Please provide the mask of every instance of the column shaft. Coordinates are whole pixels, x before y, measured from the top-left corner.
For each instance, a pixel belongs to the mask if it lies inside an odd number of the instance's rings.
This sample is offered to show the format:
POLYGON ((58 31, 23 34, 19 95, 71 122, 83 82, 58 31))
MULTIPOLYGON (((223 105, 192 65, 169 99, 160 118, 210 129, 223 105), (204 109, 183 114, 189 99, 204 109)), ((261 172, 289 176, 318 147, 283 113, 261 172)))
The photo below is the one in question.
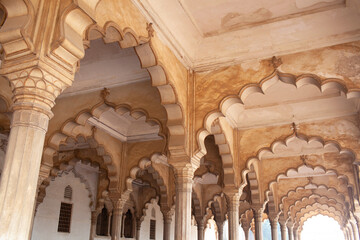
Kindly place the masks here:
POLYGON ((271 221, 270 219, 271 228, 271 232, 272 240, 278 240, 278 235, 277 228, 278 220, 276 219, 272 219, 271 221))
POLYGON ((243 228, 244 234, 245 236, 245 240, 248 240, 249 238, 249 231, 250 227, 246 228, 243 228))
POLYGON ((217 223, 218 233, 218 240, 223 240, 223 223, 217 223))
POLYGON ((119 240, 121 239, 122 227, 122 209, 114 209, 112 223, 112 232, 111 239, 114 240, 119 240))
POLYGON ((233 194, 235 195, 230 196, 229 207, 229 217, 228 221, 229 233, 229 240, 238 240, 239 234, 239 195, 237 194, 233 194))
POLYGON ((197 225, 198 233, 198 240, 204 240, 204 222, 205 221, 202 220, 198 221, 197 225))
POLYGON ((286 224, 285 223, 281 223, 280 221, 281 235, 281 240, 287 240, 286 233, 286 224))
POLYGON ((165 215, 164 213, 164 221, 163 238, 165 240, 170 240, 171 235, 170 234, 171 225, 172 217, 170 213, 166 213, 165 215))
POLYGON ((287 226, 288 230, 288 240, 293 240, 293 227, 291 226, 287 226))
POLYGON ((0 239, 8 240, 17 239, 29 239, 31 234, 31 227, 35 204, 35 199, 37 188, 37 184, 45 136, 48 126, 49 116, 39 111, 18 109, 14 111, 11 130, 5 160, 4 169, 2 175, 0 189, 0 239))
POLYGON ((261 208, 259 209, 254 210, 255 229, 255 239, 258 240, 262 240, 263 235, 262 232, 262 210, 261 208))
POLYGON ((175 216, 175 240, 191 240, 191 208, 192 188, 192 184, 193 170, 185 167, 181 169, 176 170, 176 175, 175 173, 176 181, 176 195, 175 216))

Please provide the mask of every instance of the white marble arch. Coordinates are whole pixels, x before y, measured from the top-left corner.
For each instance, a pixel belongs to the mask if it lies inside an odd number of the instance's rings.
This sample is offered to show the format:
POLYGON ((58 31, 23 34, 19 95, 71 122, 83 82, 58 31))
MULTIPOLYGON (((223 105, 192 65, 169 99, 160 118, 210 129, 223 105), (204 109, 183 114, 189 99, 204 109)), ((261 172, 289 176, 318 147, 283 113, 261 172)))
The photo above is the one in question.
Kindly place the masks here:
POLYGON ((79 178, 76 178, 73 172, 69 172, 69 174, 58 177, 53 181, 51 181, 47 189, 47 194, 43 202, 39 206, 35 216, 31 240, 68 240, 89 239, 91 222, 91 210, 89 206, 91 200, 88 195, 90 195, 84 183, 83 184, 79 178), (62 233, 57 231, 61 202, 73 203, 72 210, 70 233, 62 233), (72 189, 72 200, 64 200, 64 191, 66 186, 70 185, 72 189))

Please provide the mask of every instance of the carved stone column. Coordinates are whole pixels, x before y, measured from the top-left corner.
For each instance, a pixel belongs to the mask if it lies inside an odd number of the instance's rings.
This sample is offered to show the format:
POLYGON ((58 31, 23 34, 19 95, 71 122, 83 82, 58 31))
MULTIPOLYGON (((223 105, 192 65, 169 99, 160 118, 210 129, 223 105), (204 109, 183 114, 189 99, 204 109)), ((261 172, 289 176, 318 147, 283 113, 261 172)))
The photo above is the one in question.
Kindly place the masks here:
POLYGON ((122 231, 122 223, 123 213, 122 215, 123 209, 123 203, 121 200, 117 200, 114 205, 115 207, 113 211, 112 228, 111 240, 119 240, 121 239, 122 231))
POLYGON ((91 214, 91 223, 90 234, 90 238, 88 239, 93 240, 94 240, 94 239, 96 235, 96 231, 97 217, 97 213, 96 211, 92 211, 91 214))
POLYGON ((277 226, 278 222, 278 218, 276 217, 270 217, 271 232, 272 240, 278 240, 278 234, 277 230, 278 230, 277 226))
POLYGON ((298 240, 298 229, 294 227, 293 230, 293 240, 298 240))
POLYGON ((238 240, 239 234, 239 201, 240 197, 239 193, 230 193, 232 194, 227 194, 229 198, 229 210, 228 208, 229 213, 228 217, 229 236, 229 240, 238 240))
POLYGON ((167 211, 164 215, 163 213, 164 218, 164 222, 163 237, 164 240, 170 240, 171 236, 170 233, 171 235, 170 228, 171 230, 172 215, 171 211, 167 211))
POLYGON ((287 240, 286 225, 285 221, 279 220, 280 227, 281 231, 281 240, 287 240))
POLYGON ((293 224, 291 220, 290 219, 287 223, 288 235, 288 240, 293 240, 293 224))
POLYGON ((253 209, 254 214, 255 226, 255 239, 258 240, 262 240, 263 236, 262 231, 262 218, 263 208, 259 206, 253 209))
POLYGON ((218 240, 223 240, 223 223, 225 222, 216 222, 218 231, 218 240))
POLYGON ((191 210, 192 188, 194 170, 191 164, 179 164, 174 166, 175 170, 176 195, 175 216, 175 240, 191 240, 191 210))
POLYGON ((204 240, 204 221, 205 220, 201 219, 197 221, 198 238, 198 240, 204 240))
POLYGON ((245 240, 248 240, 249 238, 249 234, 250 224, 248 223, 242 223, 242 227, 244 232, 245 238, 245 240))
POLYGON ((49 73, 36 67, 15 71, 11 68, 7 69, 2 69, 1 73, 5 75, 10 80, 13 90, 14 110, 12 119, 11 128, 2 176, 0 188, 0 200, 1 204, 0 209, 0 239, 29 239, 31 234, 31 228, 34 211, 38 179, 45 137, 48 127, 49 120, 52 116, 51 108, 55 105, 55 99, 65 87, 60 80, 49 73))

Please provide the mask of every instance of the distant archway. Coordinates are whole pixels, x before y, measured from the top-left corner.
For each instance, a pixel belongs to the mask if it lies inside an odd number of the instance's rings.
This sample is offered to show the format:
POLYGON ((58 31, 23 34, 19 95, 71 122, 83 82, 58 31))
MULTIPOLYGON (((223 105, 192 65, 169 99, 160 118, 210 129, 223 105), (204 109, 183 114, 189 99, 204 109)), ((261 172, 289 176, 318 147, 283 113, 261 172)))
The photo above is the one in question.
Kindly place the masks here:
POLYGON ((317 215, 312 217, 305 221, 302 230, 301 235, 301 239, 304 240, 326 240, 345 240, 344 235, 337 221, 334 220, 334 219, 327 216, 321 215, 323 214, 319 214, 317 215))

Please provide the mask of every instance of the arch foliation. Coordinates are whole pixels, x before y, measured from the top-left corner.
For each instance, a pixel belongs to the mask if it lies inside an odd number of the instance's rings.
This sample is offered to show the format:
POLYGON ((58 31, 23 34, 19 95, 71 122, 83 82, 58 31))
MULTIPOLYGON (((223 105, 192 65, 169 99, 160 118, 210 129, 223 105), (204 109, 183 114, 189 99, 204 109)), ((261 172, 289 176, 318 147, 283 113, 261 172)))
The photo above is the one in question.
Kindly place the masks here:
POLYGON ((161 102, 167 113, 167 126, 169 138, 169 142, 168 146, 170 150, 179 151, 185 151, 186 146, 185 141, 185 115, 183 112, 183 108, 180 103, 175 89, 170 78, 172 75, 160 61, 160 57, 157 55, 152 42, 152 37, 153 33, 148 25, 148 36, 141 36, 129 27, 121 27, 113 21, 109 21, 100 26, 95 22, 96 14, 96 9, 100 1, 89 1, 88 3, 83 1, 77 1, 77 6, 71 5, 67 10, 62 13, 59 29, 59 37, 52 45, 51 57, 54 61, 59 62, 63 59, 67 59, 67 64, 63 63, 63 67, 73 74, 77 67, 78 61, 84 57, 84 49, 89 46, 90 40, 101 37, 105 43, 118 42, 120 47, 124 48, 133 47, 138 55, 142 68, 147 69, 151 79, 152 85, 157 88, 160 94, 161 102))
POLYGON ((166 183, 164 179, 161 174, 157 171, 153 164, 158 158, 162 158, 166 157, 158 153, 154 153, 150 158, 143 158, 140 160, 138 165, 130 169, 129 177, 126 178, 126 188, 122 193, 120 198, 122 202, 126 202, 130 200, 131 193, 133 192, 133 181, 137 180, 138 174, 142 171, 146 171, 152 175, 152 177, 156 182, 159 188, 159 192, 158 194, 160 195, 159 204, 162 208, 170 209, 170 207, 168 201, 168 192, 166 183))
MULTIPOLYGON (((307 74, 296 76, 276 71, 273 74, 263 79, 257 84, 249 84, 245 86, 240 90, 238 95, 231 95, 224 98, 221 103, 218 110, 215 110, 209 113, 205 118, 203 128, 198 131, 197 138, 199 149, 196 155, 200 158, 206 154, 206 151, 204 142, 206 137, 211 134, 217 134, 219 141, 215 142, 224 149, 227 149, 229 154, 222 159, 226 161, 230 170, 235 168, 233 161, 235 154, 230 151, 232 143, 227 137, 222 125, 220 124, 225 121, 220 120, 225 118, 232 129, 244 127, 245 129, 252 126, 245 125, 247 123, 236 122, 236 116, 244 115, 247 104, 250 104, 252 98, 260 95, 265 98, 268 95, 272 94, 270 90, 277 84, 285 85, 303 91, 310 87, 315 95, 322 95, 336 92, 347 99, 358 99, 360 96, 360 92, 356 89, 348 89, 341 79, 321 79, 315 75, 307 74)), ((246 170, 244 175, 242 173, 242 183, 240 184, 240 188, 244 186, 245 182, 246 170)))

